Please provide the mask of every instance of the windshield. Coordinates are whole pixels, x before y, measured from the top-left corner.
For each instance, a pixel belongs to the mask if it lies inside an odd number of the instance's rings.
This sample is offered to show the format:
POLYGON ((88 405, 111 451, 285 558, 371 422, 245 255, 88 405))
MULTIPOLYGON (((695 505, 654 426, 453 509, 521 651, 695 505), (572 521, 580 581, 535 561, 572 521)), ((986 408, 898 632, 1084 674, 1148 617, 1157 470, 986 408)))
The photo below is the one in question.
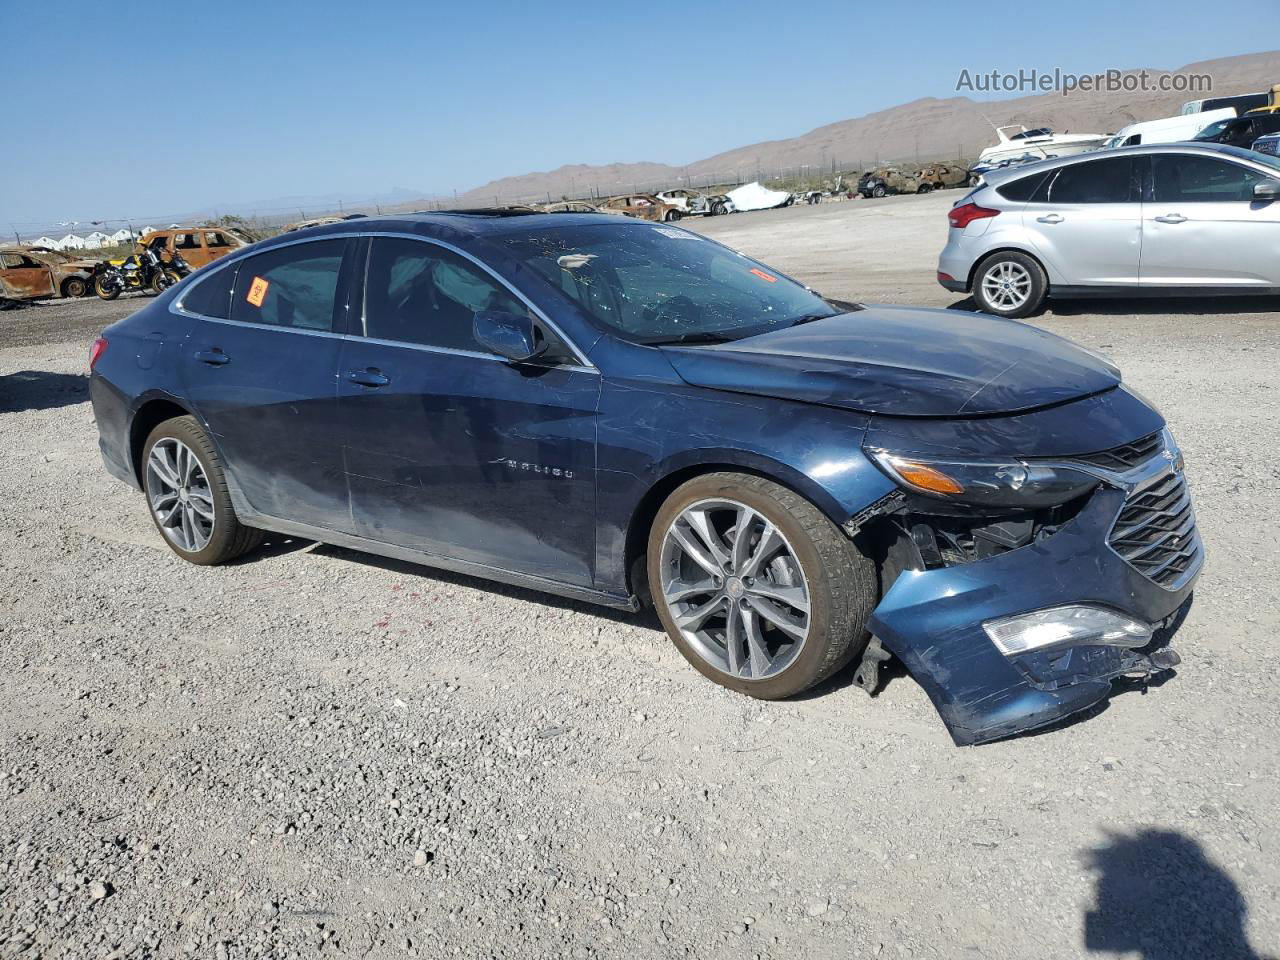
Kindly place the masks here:
POLYGON ((535 270, 591 317, 633 342, 648 344, 728 341, 842 312, 816 294, 759 263, 689 231, 663 225, 612 222, 607 224, 569 225, 503 238, 504 245, 518 260, 535 270))
POLYGON ((1193 139, 1198 140, 1212 140, 1224 131, 1234 121, 1234 117, 1215 122, 1206 127, 1197 134, 1193 139))

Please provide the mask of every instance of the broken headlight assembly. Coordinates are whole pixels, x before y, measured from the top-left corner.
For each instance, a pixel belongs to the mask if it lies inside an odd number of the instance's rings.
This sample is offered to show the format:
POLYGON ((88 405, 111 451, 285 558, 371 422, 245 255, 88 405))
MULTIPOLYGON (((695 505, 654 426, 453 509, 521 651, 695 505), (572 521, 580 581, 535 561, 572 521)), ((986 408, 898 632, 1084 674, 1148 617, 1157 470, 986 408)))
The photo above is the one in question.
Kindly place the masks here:
POLYGON ((1084 645, 1106 645, 1128 647, 1142 647, 1153 637, 1152 626, 1104 607, 1088 604, 1070 604, 984 622, 983 629, 999 651, 1007 657, 1032 652, 1045 652, 1066 647, 1084 645))
POLYGON ((1012 459, 1005 461, 971 461, 924 458, 902 455, 881 449, 869 449, 868 453, 880 469, 907 491, 954 503, 983 507, 1008 508, 1024 510, 1055 506, 1081 497, 1099 484, 1096 477, 1069 467, 1044 465, 1012 459))

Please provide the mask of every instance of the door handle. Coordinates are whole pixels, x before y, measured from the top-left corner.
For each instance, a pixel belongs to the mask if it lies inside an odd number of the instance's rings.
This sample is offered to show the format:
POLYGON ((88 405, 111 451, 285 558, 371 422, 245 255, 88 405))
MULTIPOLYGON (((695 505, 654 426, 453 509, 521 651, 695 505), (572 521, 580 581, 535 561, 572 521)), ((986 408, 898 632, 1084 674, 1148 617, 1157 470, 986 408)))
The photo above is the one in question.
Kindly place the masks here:
POLYGON ((1056 214, 1050 214, 1036 218, 1038 222, 1049 224, 1054 224, 1063 222, 1064 218, 1060 215, 1056 214))
POLYGON ((1180 214, 1175 213, 1163 216, 1157 216, 1153 219, 1158 222, 1170 224, 1176 224, 1186 222, 1188 218, 1180 214))
POLYGON ((375 367, 362 370, 353 370, 348 373, 347 379, 354 383, 369 387, 380 387, 390 383, 390 379, 384 375, 375 367))
POLYGON ((194 355, 196 359, 203 363, 213 366, 223 365, 230 362, 231 358, 224 353, 220 348, 211 348, 213 349, 197 351, 194 355))

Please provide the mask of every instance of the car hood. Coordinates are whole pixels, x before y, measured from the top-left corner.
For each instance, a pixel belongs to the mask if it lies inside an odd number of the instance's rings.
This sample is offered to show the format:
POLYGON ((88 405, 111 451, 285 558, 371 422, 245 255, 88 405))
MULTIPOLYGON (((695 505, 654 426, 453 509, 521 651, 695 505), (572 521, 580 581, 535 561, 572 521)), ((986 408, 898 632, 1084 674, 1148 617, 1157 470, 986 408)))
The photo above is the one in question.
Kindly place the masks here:
POLYGON ((886 416, 943 417, 1006 414, 1054 405, 1111 389, 1120 383, 1119 371, 1105 359, 1051 333, 1020 322, 958 311, 872 306, 856 311, 724 344, 662 348, 679 376, 687 383, 708 388, 822 404, 886 416))

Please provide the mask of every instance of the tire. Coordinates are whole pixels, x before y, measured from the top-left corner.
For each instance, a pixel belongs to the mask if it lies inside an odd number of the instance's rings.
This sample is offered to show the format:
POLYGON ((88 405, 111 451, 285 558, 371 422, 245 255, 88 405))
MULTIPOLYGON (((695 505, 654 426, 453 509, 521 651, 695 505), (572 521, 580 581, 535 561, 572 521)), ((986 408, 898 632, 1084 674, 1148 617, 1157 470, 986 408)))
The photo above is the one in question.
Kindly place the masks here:
POLYGON ((870 196, 874 198, 883 198, 887 192, 885 186, 882 184, 878 184, 872 188, 870 196))
POLYGON ((238 557, 261 543, 264 533, 239 523, 232 505, 220 459, 211 441, 194 417, 184 416, 161 423, 149 435, 143 447, 141 470, 144 492, 152 519, 163 539, 178 556, 196 565, 217 565, 238 557), (172 476, 174 467, 187 474, 187 493, 166 497, 175 485, 166 481, 153 461, 153 454, 161 458, 172 476), (197 469, 184 470, 186 462, 178 448, 194 458, 197 469), (161 515, 172 510, 179 519, 166 525, 161 515), (201 505, 209 510, 212 520, 206 521, 200 509, 201 505), (188 536, 188 527, 199 535, 188 536))
MULTIPOLYGON (((716 683, 752 697, 771 700, 793 696, 821 682, 847 664, 867 645, 867 621, 877 601, 875 567, 817 507, 791 490, 759 476, 715 472, 695 478, 676 489, 659 510, 650 532, 647 555, 649 587, 658 615, 676 647, 695 669, 716 683), (682 550, 678 535, 705 545, 688 522, 690 508, 707 516, 722 553, 730 555, 719 579, 712 580, 708 569, 682 550), (777 551, 764 550, 768 562, 757 568, 733 561, 733 541, 741 508, 749 509, 744 557, 761 548, 771 524, 782 541, 777 551), (797 641, 772 624, 779 613, 785 614, 794 630, 801 608, 763 598, 760 590, 807 597, 803 637, 797 641), (717 610, 686 633, 676 621, 704 608, 717 610), (737 614, 738 654, 732 658, 726 636, 733 611, 737 614), (762 639, 773 662, 753 656, 751 636, 762 639), (696 589, 697 580, 704 577, 715 589, 704 593, 696 589), (770 618, 755 612, 760 608, 774 611, 770 618)), ((704 560, 710 561, 712 552, 703 547, 704 560)))
POLYGON ((1021 318, 1031 315, 1040 309, 1048 293, 1047 277, 1041 265, 1032 256, 1014 251, 1004 251, 993 254, 980 263, 974 274, 972 293, 975 302, 984 312, 1007 318, 1021 318))
POLYGON ((681 212, 677 209, 672 209, 667 212, 664 218, 665 222, 675 222, 680 220, 682 216, 681 212))
POLYGON ((149 293, 156 296, 160 295, 172 285, 174 281, 170 275, 163 270, 157 270, 150 283, 147 288, 149 293))
POLYGON ((72 277, 63 282, 62 293, 64 297, 71 298, 81 298, 87 295, 89 291, 88 283, 82 278, 78 277, 72 277))
POLYGON ((931 184, 927 183, 923 183, 918 186, 917 191, 918 194, 926 194, 931 192, 933 188, 931 184))
POLYGON ((117 286, 105 287, 102 276, 94 279, 94 291, 99 298, 108 301, 113 301, 120 295, 120 288, 117 286))

